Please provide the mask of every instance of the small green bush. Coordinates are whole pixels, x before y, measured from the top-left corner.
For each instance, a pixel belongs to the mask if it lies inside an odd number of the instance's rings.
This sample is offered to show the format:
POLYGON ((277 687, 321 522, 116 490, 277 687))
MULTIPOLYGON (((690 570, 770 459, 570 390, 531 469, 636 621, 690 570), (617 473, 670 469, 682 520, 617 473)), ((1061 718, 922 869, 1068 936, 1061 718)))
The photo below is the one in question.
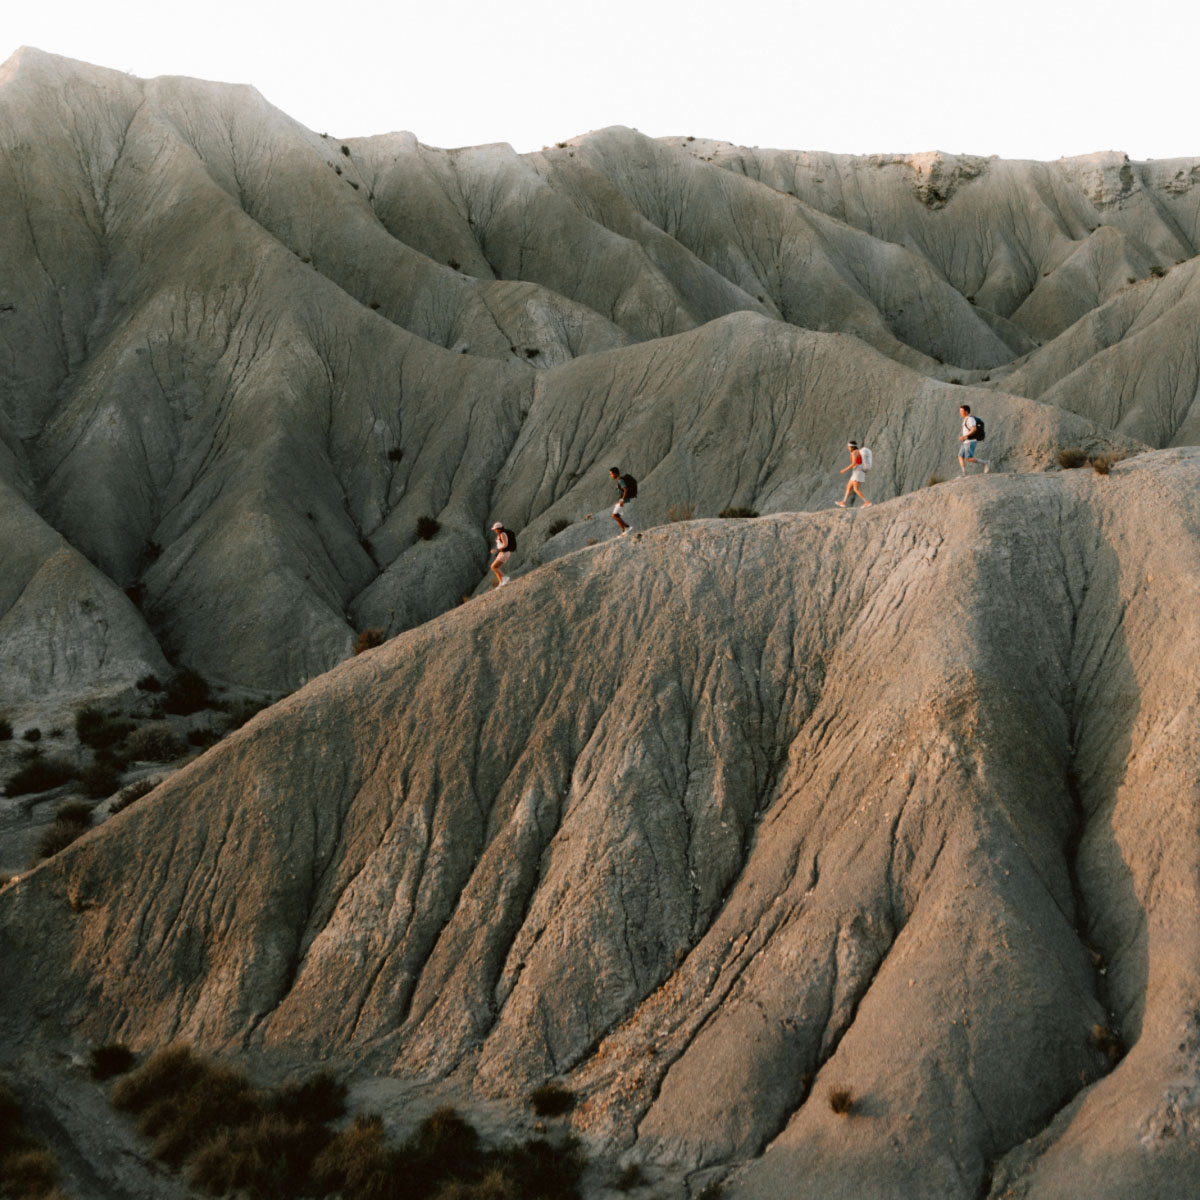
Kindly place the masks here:
POLYGON ((176 674, 168 683, 163 703, 165 712, 176 715, 189 715, 210 707, 212 698, 207 682, 196 672, 190 669, 184 669, 176 674))
POLYGON ((97 708, 89 706, 82 709, 76 714, 75 725, 76 733, 81 743, 97 751, 113 747, 135 729, 135 724, 117 716, 108 714, 97 708))
POLYGON ((534 1090, 530 1095, 529 1100, 534 1112, 540 1116, 561 1116, 568 1112, 575 1106, 575 1095, 555 1082, 549 1082, 534 1090))
POLYGON ((89 1067, 91 1076, 94 1080, 102 1082, 118 1075, 124 1074, 131 1069, 135 1061, 134 1053, 126 1045, 115 1043, 108 1043, 92 1049, 89 1067))
POLYGON ((386 640, 386 631, 378 626, 364 630, 359 633, 353 644, 353 654, 356 656, 368 650, 382 645, 386 640))
POLYGON ((10 797, 28 794, 38 794, 59 786, 75 778, 76 770, 72 765, 62 760, 51 758, 44 758, 39 755, 28 760, 8 781, 5 788, 5 794, 10 797))
POLYGON ((423 516, 417 519, 415 530, 415 534, 418 539, 429 540, 436 536, 440 529, 440 523, 437 519, 430 516, 423 516))
POLYGON ((166 722, 156 722, 139 727, 125 739, 124 750, 132 760, 152 762, 169 762, 181 757, 185 750, 185 745, 166 722))
POLYGON ((718 513, 718 517, 727 519, 732 518, 755 518, 759 516, 758 511, 751 508, 738 506, 733 506, 723 509, 718 513))
POLYGON ((120 785, 120 772, 112 761, 98 760, 80 772, 80 785, 84 795, 94 799, 103 799, 117 791, 120 785))
POLYGON ((1074 469, 1082 467, 1088 463, 1088 454, 1078 447, 1060 450, 1056 457, 1059 464, 1063 469, 1074 469))
POLYGON ((111 805, 111 811, 115 813, 120 812, 149 793, 163 781, 161 776, 150 776, 136 781, 123 788, 111 805))

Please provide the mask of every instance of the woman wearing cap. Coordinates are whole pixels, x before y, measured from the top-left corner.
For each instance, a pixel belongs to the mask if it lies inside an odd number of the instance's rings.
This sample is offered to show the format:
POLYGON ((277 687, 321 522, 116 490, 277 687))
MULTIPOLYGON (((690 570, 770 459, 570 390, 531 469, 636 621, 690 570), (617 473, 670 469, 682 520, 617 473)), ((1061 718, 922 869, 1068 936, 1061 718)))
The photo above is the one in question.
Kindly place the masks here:
POLYGON ((850 440, 848 447, 850 458, 850 464, 841 470, 840 474, 851 473, 843 499, 835 502, 836 506, 845 508, 852 492, 862 499, 865 506, 870 506, 871 502, 865 498, 859 486, 861 482, 865 482, 865 472, 862 466, 862 455, 856 442, 850 440))
POLYGON ((497 586, 502 586, 508 582, 508 578, 502 571, 502 565, 508 561, 512 551, 515 547, 515 539, 512 533, 503 526, 501 522, 495 522, 492 528, 496 535, 496 554, 490 566, 498 581, 497 586))

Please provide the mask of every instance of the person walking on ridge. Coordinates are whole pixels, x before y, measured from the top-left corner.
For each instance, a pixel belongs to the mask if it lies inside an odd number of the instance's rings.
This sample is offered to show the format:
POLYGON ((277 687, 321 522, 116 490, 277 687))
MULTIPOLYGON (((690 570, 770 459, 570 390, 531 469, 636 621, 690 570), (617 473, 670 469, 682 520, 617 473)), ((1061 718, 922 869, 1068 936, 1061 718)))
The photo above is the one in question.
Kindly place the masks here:
POLYGON ((489 567, 497 577, 497 586, 502 586, 509 582, 508 576, 503 573, 502 568, 516 548, 516 536, 514 532, 503 526, 501 522, 495 522, 492 528, 496 535, 495 556, 489 567))
POLYGON ((970 405, 960 405, 959 411, 962 421, 961 433, 959 437, 960 447, 958 454, 961 476, 966 477, 966 466, 968 462, 983 466, 984 475, 990 472, 990 467, 988 463, 975 457, 975 453, 978 441, 983 440, 982 423, 971 414, 970 405))
POLYGON ((851 474, 842 500, 835 501, 835 505, 841 508, 846 508, 852 494, 856 494, 864 502, 864 506, 871 506, 871 502, 863 494, 859 485, 865 481, 865 471, 863 467, 863 456, 856 442, 850 440, 848 447, 851 462, 838 473, 843 474, 850 470, 851 474))
POLYGON ((637 495, 637 480, 630 474, 621 474, 619 467, 610 467, 610 477, 615 480, 618 488, 619 497, 611 515, 621 529, 621 537, 632 530, 633 507, 632 503, 637 495))

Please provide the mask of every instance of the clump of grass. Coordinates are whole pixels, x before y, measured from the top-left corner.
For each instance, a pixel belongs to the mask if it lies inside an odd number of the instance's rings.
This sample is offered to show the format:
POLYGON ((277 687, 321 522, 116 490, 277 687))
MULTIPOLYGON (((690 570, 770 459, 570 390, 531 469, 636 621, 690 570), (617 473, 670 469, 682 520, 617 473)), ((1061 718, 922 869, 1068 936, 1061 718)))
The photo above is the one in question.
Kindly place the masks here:
POLYGON ((675 504, 670 507, 667 512, 667 521, 673 523, 692 520, 695 516, 692 507, 686 504, 675 504))
POLYGON ((417 519, 415 530, 415 534, 418 539, 427 540, 431 540, 439 531, 441 527, 439 521, 435 518, 431 516, 423 516, 417 519))
POLYGON ((141 690, 153 693, 157 693, 163 690, 162 682, 153 674, 148 674, 138 679, 136 687, 141 690))
POLYGON ((91 826, 91 808, 87 804, 72 802, 60 806, 53 821, 43 832, 37 846, 35 861, 51 857, 64 849, 84 834, 91 826))
POLYGON ((12 739, 13 731, 11 721, 6 718, 0 719, 0 741, 8 741, 12 739))
POLYGON ((566 529, 573 523, 569 520, 564 518, 558 518, 550 524, 547 530, 547 539, 552 538, 566 529))
POLYGON ((228 732, 239 728, 246 724, 250 719, 271 705, 273 701, 269 698, 257 699, 244 698, 240 700, 229 702, 226 707, 225 726, 228 732))
POLYGON ((41 740, 42 733, 39 727, 32 727, 25 730, 22 736, 26 742, 34 743, 41 740))
POLYGON ((212 728, 200 728, 191 730, 187 734, 187 744, 191 747, 203 750, 209 748, 221 740, 221 734, 212 728))
POLYGON ((140 727, 128 736, 124 744, 124 749, 131 759, 140 761, 157 762, 170 762, 182 756, 186 748, 180 738, 176 736, 168 722, 151 723, 140 727))
POLYGON ((1126 1049, 1119 1035, 1106 1024, 1097 1024, 1092 1026, 1090 1033, 1090 1040, 1093 1047, 1107 1058, 1110 1064, 1114 1066, 1125 1056, 1126 1049))
POLYGON ((1088 461, 1097 475, 1108 475, 1114 465, 1122 459, 1123 455, 1106 453, 1092 456, 1088 461))
POLYGON ((190 715, 211 706, 212 699, 208 684, 198 673, 190 669, 183 669, 173 676, 167 687, 163 703, 164 711, 174 715, 190 715))
POLYGON ((158 776, 151 776, 136 781, 123 788, 110 806, 112 812, 116 813, 122 811, 136 801, 151 792, 163 780, 158 776))
POLYGON ((134 723, 113 714, 108 714, 97 708, 89 706, 78 711, 75 720, 75 731, 81 743, 97 751, 107 749, 115 745, 135 729, 134 723))
POLYGON ((38 754, 27 760, 7 782, 4 793, 10 797, 29 794, 38 794, 62 785, 76 777, 76 769, 66 761, 54 758, 45 758, 38 754))
POLYGON ((1077 469, 1087 464, 1088 456, 1085 451, 1077 447, 1060 450, 1056 456, 1058 464, 1064 469, 1077 469))
POLYGON ((1156 265, 1151 268, 1151 274, 1157 278, 1162 278, 1166 272, 1164 268, 1160 265, 1156 265))
POLYGON ((387 451, 387 458, 389 462, 397 463, 401 461, 403 457, 403 449, 398 446, 394 446, 387 451))
POLYGON ((386 631, 379 627, 371 627, 360 632, 353 643, 353 652, 355 656, 381 645, 386 641, 386 631))
POLYGON ((535 347, 529 347, 524 350, 524 353, 527 359, 531 359, 540 355, 540 349, 535 347))
POLYGON ((841 1088, 832 1088, 828 1093, 828 1102, 831 1110, 841 1116, 849 1116, 854 1108, 854 1098, 852 1093, 849 1089, 841 1088))
POLYGON ((99 759, 84 769, 80 774, 80 785, 84 795, 94 799, 106 798, 118 790, 120 783, 120 772, 111 760, 99 759))
POLYGON ((738 506, 732 506, 722 509, 718 514, 718 518, 755 518, 759 516, 758 511, 748 507, 738 506))
POLYGON ((535 1113, 540 1116, 562 1116, 574 1108, 575 1098, 573 1093, 559 1084, 552 1081, 538 1087, 530 1094, 529 1101, 535 1113))
POLYGON ((926 486, 931 487, 945 482, 945 478, 938 474, 934 473, 929 476, 926 486))
POLYGON ((126 1073, 133 1067, 136 1057, 126 1045, 118 1043, 107 1043, 93 1049, 90 1056, 89 1065, 90 1074, 93 1079, 101 1082, 126 1073))

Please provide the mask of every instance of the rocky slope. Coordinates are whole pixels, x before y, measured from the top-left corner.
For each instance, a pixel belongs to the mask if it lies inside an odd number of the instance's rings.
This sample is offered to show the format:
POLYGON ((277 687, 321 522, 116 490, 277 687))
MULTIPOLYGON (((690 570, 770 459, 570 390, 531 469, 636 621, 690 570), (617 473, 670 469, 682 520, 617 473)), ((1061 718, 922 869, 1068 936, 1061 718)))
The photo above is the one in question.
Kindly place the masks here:
MULTIPOLYGON (((144 80, 23 49, 0 70, 0 481, 28 512, 107 580, 113 642, 95 653, 134 679, 159 652, 228 682, 279 692, 338 663, 367 624, 398 632, 452 607, 484 577, 487 526, 499 516, 524 533, 518 570, 601 535, 584 520, 610 503, 609 464, 648 479, 644 521, 660 523, 671 509, 708 517, 731 503, 769 512, 823 507, 834 497, 846 438, 867 438, 877 453, 872 495, 889 499, 954 469, 957 404, 966 398, 987 415, 1002 470, 1052 468, 1057 448, 1186 444, 1196 422, 1193 264, 1154 276, 1194 252, 1199 208, 1192 164, 1133 164, 1105 158, 1048 165, 922 156, 874 160, 757 152, 612 128, 521 157, 502 145, 441 152, 403 133, 344 142, 302 128, 249 89, 175 78, 144 80), (540 553, 547 528, 565 519, 575 531, 540 553), (415 536, 423 515, 442 524, 433 542, 415 536)), ((0 678, 65 682, 44 635, 41 601, 8 584, 0 613, 22 650, 0 660, 0 678)), ((3 554, 33 578, 16 515, 4 513, 3 554)), ((109 675, 78 670, 71 687, 108 687, 109 675)))
POLYGON ((1173 1196, 1195 1166, 1200 1134, 1196 786, 1200 755, 1193 672, 1200 636, 1192 595, 1200 574, 1200 454, 1171 450, 1130 460, 1105 477, 1090 471, 954 481, 864 512, 676 524, 568 555, 323 676, 0 896, 0 969, 12 981, 3 1010, 8 1045, 34 1035, 146 1044, 179 1034, 206 1046, 306 1052, 389 1072, 470 1080, 480 1094, 516 1094, 558 1075, 585 1098, 574 1119, 594 1140, 684 1167, 731 1166, 734 1196, 1173 1196), (842 1087, 853 1095, 849 1117, 832 1113, 827 1094, 842 1087))

